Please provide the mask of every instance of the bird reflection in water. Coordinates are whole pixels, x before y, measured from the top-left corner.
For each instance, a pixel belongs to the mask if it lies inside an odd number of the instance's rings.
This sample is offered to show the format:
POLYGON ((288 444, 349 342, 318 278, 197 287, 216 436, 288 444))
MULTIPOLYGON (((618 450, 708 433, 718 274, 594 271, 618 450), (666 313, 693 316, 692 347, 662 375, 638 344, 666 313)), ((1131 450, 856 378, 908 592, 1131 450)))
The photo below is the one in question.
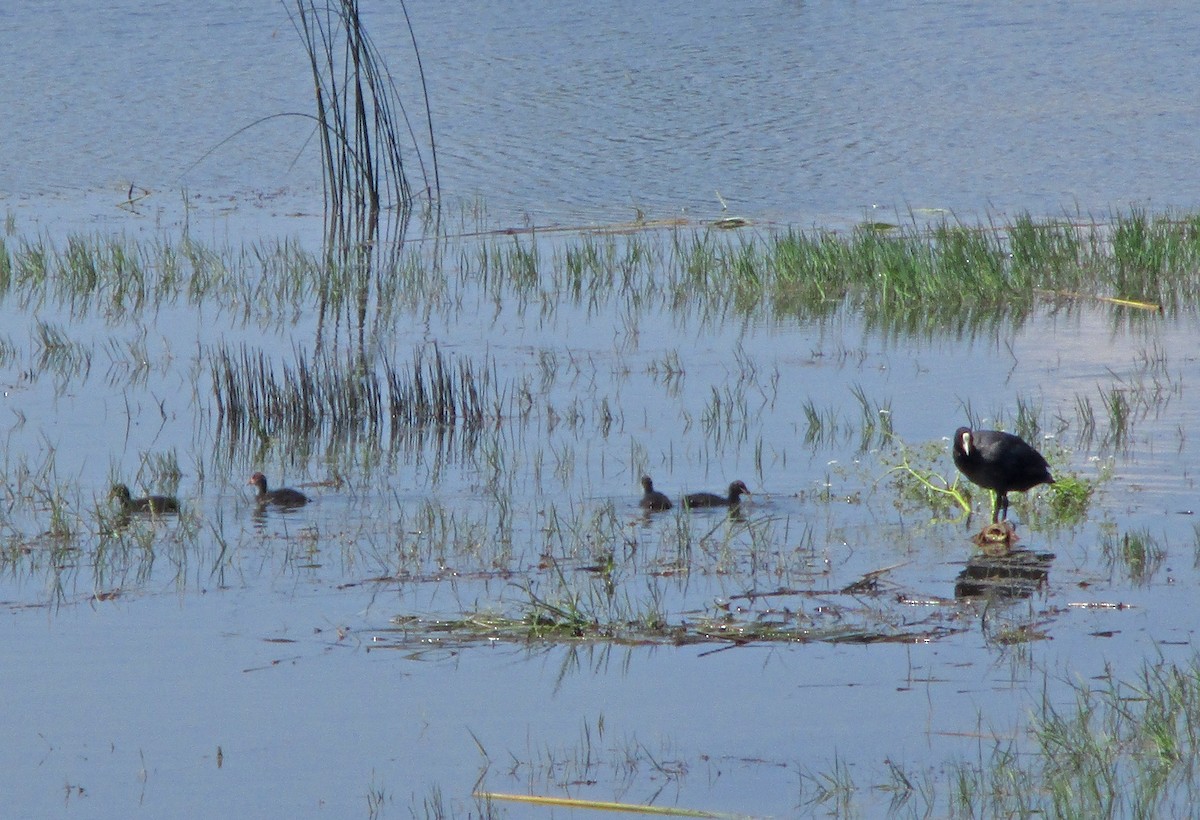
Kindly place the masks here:
POLYGON ((1011 523, 1005 521, 988 525, 970 539, 980 550, 970 557, 955 582, 955 598, 963 598, 996 596, 1007 598, 1028 598, 1048 582, 1049 569, 1055 557, 1054 553, 1038 552, 1013 546, 1019 539, 1011 523))

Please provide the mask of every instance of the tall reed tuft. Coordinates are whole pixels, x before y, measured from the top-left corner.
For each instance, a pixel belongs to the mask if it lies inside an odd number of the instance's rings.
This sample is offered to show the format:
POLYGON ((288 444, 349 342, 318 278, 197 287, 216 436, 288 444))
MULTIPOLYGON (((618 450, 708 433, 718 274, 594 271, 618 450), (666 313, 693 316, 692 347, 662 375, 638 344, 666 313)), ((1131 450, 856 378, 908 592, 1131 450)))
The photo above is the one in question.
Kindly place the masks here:
POLYGON ((407 23, 422 93, 430 154, 428 169, 419 148, 414 126, 385 61, 366 30, 357 0, 333 0, 327 4, 310 0, 297 0, 294 22, 306 49, 312 73, 326 198, 326 234, 330 251, 338 250, 345 254, 372 246, 378 238, 381 210, 393 209, 401 235, 419 195, 425 195, 435 211, 438 192, 436 153, 428 94, 415 37, 404 3, 400 3, 407 23), (406 133, 424 185, 422 192, 415 191, 409 176, 408 149, 401 148, 406 133))
POLYGON ((486 365, 480 367, 464 359, 450 361, 435 344, 431 354, 422 348, 415 349, 411 369, 385 363, 365 366, 361 357, 348 352, 343 360, 332 354, 297 354, 294 364, 284 364, 279 373, 263 351, 218 349, 211 357, 211 376, 219 428, 226 436, 259 442, 277 438, 291 440, 329 436, 341 439, 365 433, 379 437, 388 428, 393 436, 417 427, 456 427, 465 431, 480 430, 487 422, 501 418, 504 393, 496 386, 494 370, 486 365))

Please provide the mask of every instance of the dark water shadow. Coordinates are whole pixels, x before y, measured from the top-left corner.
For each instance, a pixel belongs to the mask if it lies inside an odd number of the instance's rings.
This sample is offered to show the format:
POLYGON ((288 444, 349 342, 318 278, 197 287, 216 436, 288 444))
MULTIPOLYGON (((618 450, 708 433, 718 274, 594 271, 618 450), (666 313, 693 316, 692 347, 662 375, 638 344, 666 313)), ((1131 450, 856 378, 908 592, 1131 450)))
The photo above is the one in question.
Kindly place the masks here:
POLYGON ((996 597, 1014 599, 1030 597, 1048 583, 1050 567, 1055 557, 1054 553, 1040 553, 1024 549, 1017 549, 1004 556, 991 556, 980 554, 971 557, 955 581, 955 598, 996 597))

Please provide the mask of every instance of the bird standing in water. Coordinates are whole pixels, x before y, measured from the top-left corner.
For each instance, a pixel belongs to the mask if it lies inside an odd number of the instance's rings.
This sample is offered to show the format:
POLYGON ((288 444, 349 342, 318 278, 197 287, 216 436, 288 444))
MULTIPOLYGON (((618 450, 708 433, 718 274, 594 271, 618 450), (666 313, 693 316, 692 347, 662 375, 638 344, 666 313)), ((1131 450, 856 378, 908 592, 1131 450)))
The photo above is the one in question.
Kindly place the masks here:
POLYGON ((972 482, 994 492, 992 522, 997 523, 1001 517, 1006 519, 1009 503, 1007 493, 1011 491, 1023 492, 1041 484, 1054 483, 1047 461, 1038 451, 1019 437, 1002 431, 988 430, 974 431, 967 427, 959 427, 954 434, 953 456, 956 467, 972 482))

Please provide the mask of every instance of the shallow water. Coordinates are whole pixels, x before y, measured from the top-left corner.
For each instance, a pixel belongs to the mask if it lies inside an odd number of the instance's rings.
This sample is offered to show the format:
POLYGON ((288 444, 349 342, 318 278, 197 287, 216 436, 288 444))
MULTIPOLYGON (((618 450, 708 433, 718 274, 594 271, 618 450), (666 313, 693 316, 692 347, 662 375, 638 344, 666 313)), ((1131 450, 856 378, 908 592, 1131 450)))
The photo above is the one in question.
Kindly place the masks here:
MULTIPOLYGON (((1045 305, 1022 321, 978 330, 879 328, 843 310, 821 319, 748 320, 601 293, 594 304, 508 289, 500 301, 476 282, 479 247, 527 240, 462 238, 448 257, 453 292, 433 309, 403 312, 376 340, 393 362, 434 341, 453 361, 490 362, 506 397, 501 425, 453 440, 366 434, 255 446, 221 431, 209 379, 215 350, 261 349, 278 370, 312 349, 318 321, 310 298, 292 316, 252 289, 190 305, 181 296, 140 313, 6 297, 0 323, 14 353, 3 364, 5 607, 9 733, 0 778, 12 816, 148 814, 361 815, 407 816, 438 792, 460 816, 472 810, 471 789, 594 797, 777 816, 824 812, 804 774, 849 766, 867 812, 885 809, 886 759, 934 778, 946 809, 945 763, 980 757, 1049 698, 1072 700, 1068 681, 1135 674, 1143 657, 1190 660, 1197 575, 1192 385, 1198 376, 1193 314, 1146 318, 1098 304, 1045 305), (884 406, 904 443, 942 442, 970 411, 1011 428, 1017 397, 1039 408, 1047 449, 1066 448, 1055 468, 1091 479, 1111 465, 1083 524, 1044 529, 1035 506, 1014 505, 1024 548, 1055 553, 1045 589, 987 613, 951 600, 973 528, 896 501, 880 439, 864 436, 855 389, 884 406), (577 569, 609 550, 619 562, 622 595, 659 602, 673 624, 720 616, 725 606, 810 619, 814 630, 889 630, 934 638, 893 644, 526 645, 431 636, 414 645, 392 619, 523 612, 530 595, 561 592, 550 555, 572 589, 594 595, 599 581, 577 569), (185 517, 104 536, 104 498, 114 477, 143 490, 164 453, 177 458, 185 517), (742 523, 714 513, 643 515, 635 508, 643 470, 673 496, 744 479, 755 493, 742 523), (1101 391, 1158 383, 1163 393, 1121 446, 1107 446, 1101 391), (255 469, 312 493, 316 502, 297 513, 256 516, 244 478, 255 469), (1104 553, 1105 538, 1144 530, 1166 553, 1141 575, 1104 553), (1036 624, 1050 638, 1007 647, 995 635, 1003 624, 1036 624), (838 429, 806 444, 805 402, 831 414, 838 429), (61 329, 77 358, 43 350, 38 322, 61 329), (841 588, 885 566, 881 595, 845 595, 841 588), (1080 396, 1097 410, 1095 437, 1081 435, 1080 396), (50 538, 55 506, 65 507, 72 536, 50 538), (674 572, 682 540, 694 546, 693 573, 674 572), (749 604, 747 591, 800 590, 749 604)), ((757 221, 840 226, 863 218, 908 220, 907 208, 949 208, 965 218, 1012 211, 1105 213, 1131 200, 1157 208, 1194 206, 1196 130, 1181 126, 1196 87, 1191 41, 1200 13, 1183 4, 1143 19, 1136 6, 1007 10, 899 4, 884 10, 831 4, 577 8, 409 5, 432 92, 443 188, 450 204, 482 198, 484 225, 562 224, 682 215, 701 221, 729 210, 757 221)), ((294 237, 310 249, 320 233, 320 184, 302 123, 275 119, 201 157, 235 129, 268 114, 308 108, 304 58, 282 8, 78 8, 0 11, 0 98, 13 139, 0 181, 14 244, 44 236, 60 248, 72 231, 176 241, 184 231, 204 245, 294 237), (151 195, 121 209, 131 182, 151 195)), ((382 44, 405 42, 392 11, 371 20, 382 44)), ((536 239, 546 261, 578 238, 536 239)))
MULTIPOLYGON (((0 597, 9 605, 13 684, 27 697, 70 709, 23 708, 18 756, 45 759, 32 788, 20 790, 32 815, 60 799, 63 780, 87 790, 66 805, 147 806, 171 815, 205 801, 222 748, 221 785, 265 811, 360 810, 367 789, 380 788, 401 808, 439 788, 460 807, 479 776, 494 791, 576 794, 788 816, 804 798, 799 772, 826 770, 841 759, 867 784, 880 781, 884 757, 921 769, 976 755, 980 733, 1011 733, 1044 691, 1134 663, 1148 652, 1190 656, 1189 608, 1196 577, 1189 439, 1174 440, 1191 416, 1174 395, 1159 415, 1137 420, 1125 451, 1084 445, 1077 437, 1076 397, 1145 376, 1144 351, 1161 350, 1160 377, 1186 387, 1198 374, 1186 346, 1192 320, 1158 320, 1114 333, 1112 308, 1037 311, 1016 334, 955 339, 882 337, 844 314, 816 323, 650 329, 622 348, 607 330, 622 310, 559 308, 533 322, 515 298, 502 305, 490 326, 512 328, 497 345, 450 317, 424 328, 460 356, 491 355, 500 384, 533 383, 536 410, 455 446, 420 437, 396 446, 367 434, 353 447, 322 436, 307 458, 271 447, 259 452, 220 433, 201 355, 222 333, 172 307, 154 312, 172 328, 143 384, 110 379, 99 363, 87 374, 13 382, 5 402, 27 419, 9 428, 6 473, 18 499, 5 528, 32 556, 11 560, 0 597), (931 521, 928 509, 895 506, 876 441, 862 450, 854 388, 889 406, 897 434, 908 443, 942 442, 970 399, 978 413, 1013 411, 994 391, 1035 402, 1046 420, 1063 417, 1067 469, 1094 479, 1097 459, 1114 463, 1083 526, 1045 531, 1019 513, 1023 547, 1056 553, 1045 589, 988 615, 952 602, 955 579, 973 550, 966 524, 931 521), (747 620, 791 611, 823 630, 924 636, 907 645, 763 644, 717 652, 718 646, 520 645, 433 635, 414 645, 392 618, 522 612, 530 597, 555 595, 555 575, 537 567, 553 555, 575 589, 595 589, 577 569, 608 548, 616 553, 625 596, 658 600, 672 622, 712 618, 730 601, 747 620), (142 458, 175 451, 188 514, 180 524, 134 521, 125 539, 98 540, 96 511, 111 477, 149 479, 142 458), (647 467, 672 495, 745 478, 756 493, 741 525, 715 513, 639 515, 637 476, 647 467), (43 459, 64 495, 83 549, 51 573, 46 506, 23 500, 43 459), (341 485, 311 487, 316 502, 297 513, 255 516, 243 478, 257 467, 290 483, 340 479, 341 485), (1167 549, 1162 567, 1137 578, 1102 554, 1102 532, 1144 529, 1167 549), (806 399, 833 410, 844 432, 809 445, 799 407, 806 399), (1004 624, 1036 623, 1053 639, 1007 649, 992 636, 1004 624), (705 424, 705 405, 722 392, 747 398, 728 426, 705 424), (881 567, 891 567, 879 596, 838 594, 838 589, 881 567), (699 551, 690 574, 674 573, 680 525, 688 526, 699 551), (677 346, 683 375, 668 382, 652 374, 652 364, 677 346), (1095 362, 1068 361, 1047 340, 1076 340, 1095 362), (806 590, 752 602, 740 595, 782 588, 806 590), (1078 603, 1127 604, 1125 611, 1072 609, 1078 603), (892 730, 882 741, 875 718, 886 713, 892 730), (610 426, 597 417, 605 404, 618 414, 610 426), (537 354, 558 356, 548 371, 537 354)), ((234 325, 226 331, 239 346, 259 332, 234 325)), ((99 332, 138 335, 139 320, 99 332)), ((401 359, 414 342, 398 333, 393 352, 401 359)), ((462 315, 480 313, 464 286, 462 315)))

